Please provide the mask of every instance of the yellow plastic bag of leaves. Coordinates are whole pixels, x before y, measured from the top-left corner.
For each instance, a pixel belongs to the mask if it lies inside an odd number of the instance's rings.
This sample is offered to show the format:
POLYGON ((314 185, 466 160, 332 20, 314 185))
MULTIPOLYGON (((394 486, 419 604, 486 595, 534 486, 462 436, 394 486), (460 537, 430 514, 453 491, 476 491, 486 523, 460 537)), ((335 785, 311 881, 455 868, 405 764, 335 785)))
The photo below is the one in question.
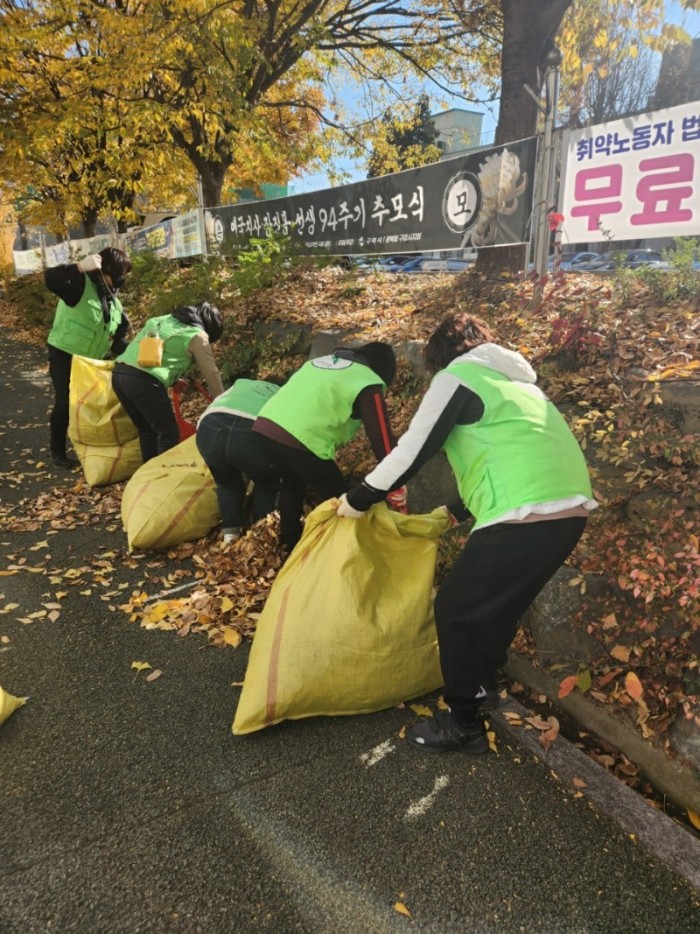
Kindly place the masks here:
POLYGON ((214 481, 196 446, 196 436, 192 436, 173 448, 143 464, 126 484, 122 497, 121 514, 130 549, 156 549, 202 538, 220 521, 214 481))
POLYGON ((0 726, 4 723, 16 709, 26 704, 27 698, 21 698, 13 696, 0 687, 0 726))
POLYGON ((442 684, 432 606, 432 595, 438 538, 450 525, 442 509, 426 515, 404 516, 379 503, 357 521, 337 517, 333 501, 327 501, 307 516, 303 536, 277 577, 258 623, 243 688, 233 724, 233 734, 246 734, 282 721, 318 715, 350 715, 376 711, 433 690, 442 684))
POLYGON ((142 462, 137 430, 113 392, 111 379, 114 362, 74 356, 72 360, 69 400, 69 436, 82 467, 86 480, 90 486, 100 486, 129 479, 142 462))

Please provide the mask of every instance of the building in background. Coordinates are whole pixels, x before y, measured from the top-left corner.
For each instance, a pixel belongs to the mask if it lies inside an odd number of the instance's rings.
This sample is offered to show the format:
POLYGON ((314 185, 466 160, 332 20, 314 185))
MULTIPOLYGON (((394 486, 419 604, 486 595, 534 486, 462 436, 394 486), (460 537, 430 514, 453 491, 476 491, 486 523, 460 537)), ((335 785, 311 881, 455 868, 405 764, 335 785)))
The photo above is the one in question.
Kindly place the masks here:
POLYGON ((259 187, 261 194, 257 194, 255 190, 251 188, 237 188, 231 189, 231 193, 236 196, 236 203, 249 202, 287 197, 291 196, 295 194, 294 188, 288 184, 261 183, 259 187))
POLYGON ((478 112, 455 108, 431 114, 432 118, 439 135, 437 144, 442 151, 441 160, 451 158, 481 145, 483 114, 478 112))

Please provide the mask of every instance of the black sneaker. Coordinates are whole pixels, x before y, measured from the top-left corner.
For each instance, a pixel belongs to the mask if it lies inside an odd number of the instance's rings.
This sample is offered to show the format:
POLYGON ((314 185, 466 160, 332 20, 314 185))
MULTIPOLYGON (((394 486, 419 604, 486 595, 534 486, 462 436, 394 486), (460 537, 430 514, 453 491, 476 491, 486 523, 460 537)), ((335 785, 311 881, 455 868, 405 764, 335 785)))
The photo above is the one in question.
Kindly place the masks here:
POLYGON ((487 752, 489 747, 484 725, 481 719, 467 726, 460 724, 448 710, 438 710, 432 718, 415 724, 407 733, 407 738, 413 745, 430 752, 441 753, 451 751, 461 751, 469 755, 479 755, 487 752))
POLYGON ((53 465, 59 467, 67 469, 73 469, 79 466, 79 461, 71 455, 65 453, 61 454, 52 452, 50 456, 53 465))

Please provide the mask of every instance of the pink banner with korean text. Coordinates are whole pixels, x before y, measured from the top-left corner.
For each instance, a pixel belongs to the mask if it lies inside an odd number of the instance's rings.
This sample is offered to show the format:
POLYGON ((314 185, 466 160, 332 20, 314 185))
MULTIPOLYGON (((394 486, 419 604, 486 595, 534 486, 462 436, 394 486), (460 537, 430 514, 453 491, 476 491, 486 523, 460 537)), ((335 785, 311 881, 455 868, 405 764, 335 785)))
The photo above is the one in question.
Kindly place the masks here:
POLYGON ((667 237, 695 236, 700 234, 700 102, 695 101, 671 108, 625 118, 565 133, 559 205, 564 218, 564 236, 571 243, 667 237))

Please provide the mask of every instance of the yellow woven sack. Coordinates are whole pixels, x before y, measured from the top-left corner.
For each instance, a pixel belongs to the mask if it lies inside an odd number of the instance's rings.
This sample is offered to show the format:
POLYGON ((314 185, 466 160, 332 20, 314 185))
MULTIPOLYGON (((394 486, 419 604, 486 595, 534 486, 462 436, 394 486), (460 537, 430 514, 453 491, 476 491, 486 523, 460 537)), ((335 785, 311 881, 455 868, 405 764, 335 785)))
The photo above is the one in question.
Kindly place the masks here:
POLYGON ((402 516, 379 503, 358 520, 337 518, 333 501, 327 501, 307 516, 303 536, 275 581, 257 626, 243 688, 233 724, 233 734, 246 734, 281 721, 319 715, 348 715, 372 712, 433 690, 442 684, 432 606, 432 595, 438 538, 450 525, 442 509, 426 515, 402 516))
POLYGON ((119 445, 108 445, 102 446, 82 444, 73 440, 73 447, 81 464, 86 481, 91 487, 107 485, 129 479, 142 464, 142 458, 140 444, 137 438, 119 445))
POLYGON ((129 479, 142 462, 137 430, 113 392, 111 379, 114 362, 74 356, 72 362, 69 401, 69 436, 82 467, 86 480, 90 486, 100 486, 129 479))
POLYGON ((26 703, 27 698, 21 698, 13 696, 0 687, 0 726, 4 723, 15 710, 26 703))
POLYGON ((168 451, 148 461, 140 467, 127 483, 122 496, 121 514, 130 550, 161 548, 204 537, 220 520, 214 481, 196 446, 196 438, 192 436, 168 451))
POLYGON ((72 361, 69 400, 69 436, 71 441, 93 446, 121 445, 138 437, 137 429, 121 405, 112 388, 112 373, 114 361, 95 360, 75 355, 72 361))

